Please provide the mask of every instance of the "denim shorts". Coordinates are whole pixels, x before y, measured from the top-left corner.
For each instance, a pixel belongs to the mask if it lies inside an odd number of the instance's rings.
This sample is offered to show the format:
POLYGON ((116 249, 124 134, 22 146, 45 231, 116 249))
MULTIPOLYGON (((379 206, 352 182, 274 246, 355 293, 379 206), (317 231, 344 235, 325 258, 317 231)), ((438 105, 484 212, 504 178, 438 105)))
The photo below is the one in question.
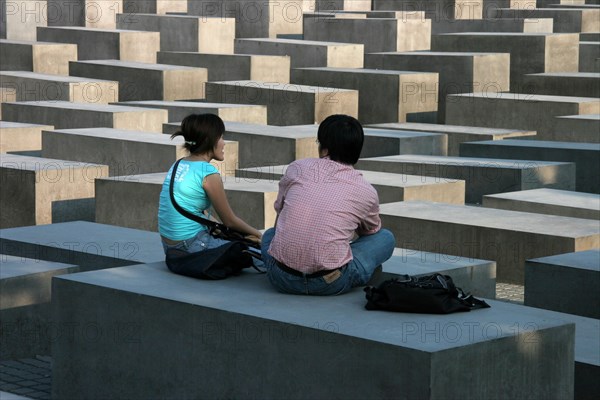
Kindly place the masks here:
POLYGON ((191 238, 181 241, 174 245, 169 245, 162 241, 163 248, 166 254, 168 249, 176 249, 185 251, 189 253, 199 252, 201 251, 218 247, 229 242, 226 240, 213 237, 207 230, 200 230, 197 235, 191 238))

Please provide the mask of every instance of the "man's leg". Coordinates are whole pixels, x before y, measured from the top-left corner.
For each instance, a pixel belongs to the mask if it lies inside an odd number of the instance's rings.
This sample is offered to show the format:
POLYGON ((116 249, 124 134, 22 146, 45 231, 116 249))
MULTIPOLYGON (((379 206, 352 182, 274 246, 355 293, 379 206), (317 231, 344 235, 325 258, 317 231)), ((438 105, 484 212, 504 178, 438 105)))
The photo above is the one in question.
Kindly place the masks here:
POLYGON ((395 239, 392 233, 386 229, 382 229, 373 235, 362 236, 350 244, 353 255, 353 260, 346 266, 349 268, 353 287, 360 286, 364 286, 370 279, 375 269, 391 257, 395 246, 395 239))

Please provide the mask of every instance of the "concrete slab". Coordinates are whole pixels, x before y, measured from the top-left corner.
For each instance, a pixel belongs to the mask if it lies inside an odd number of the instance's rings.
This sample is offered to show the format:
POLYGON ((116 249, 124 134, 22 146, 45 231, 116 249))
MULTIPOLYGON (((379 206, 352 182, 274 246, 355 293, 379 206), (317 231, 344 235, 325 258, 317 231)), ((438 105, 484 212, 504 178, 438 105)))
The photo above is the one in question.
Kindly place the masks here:
MULTIPOLYGON (((445 52, 438 52, 424 51, 422 52, 396 52, 370 53, 365 55, 365 67, 372 69, 408 71, 434 72, 438 73, 438 78, 437 121, 442 124, 445 119, 446 97, 450 94, 473 92, 486 92, 491 91, 495 93, 509 90, 510 61, 509 54, 499 53, 445 52)), ((429 87, 419 93, 415 91, 415 95, 427 96, 431 93, 429 87)))
POLYGON ((576 166, 576 179, 575 190, 583 192, 600 194, 600 181, 598 177, 598 167, 600 163, 600 144, 588 143, 578 143, 551 141, 525 140, 506 139, 501 141, 484 141, 469 143, 461 143, 460 148, 460 155, 467 157, 479 157, 528 160, 574 162, 576 166))
POLYGON ((133 107, 152 108, 157 108, 167 110, 169 114, 168 122, 181 122, 187 115, 194 114, 211 113, 219 116, 225 121, 230 121, 267 125, 267 106, 257 105, 230 104, 222 103, 189 102, 185 101, 168 101, 150 100, 148 101, 132 101, 116 103, 120 105, 133 107))
MULTIPOLYGON (((60 158, 68 160, 100 163, 109 166, 109 176, 125 176, 168 171, 172 164, 178 159, 189 155, 183 146, 184 139, 180 136, 171 140, 169 136, 150 132, 137 131, 106 128, 90 128, 86 129, 77 129, 44 131, 42 135, 42 153, 44 157, 60 158)), ((226 161, 213 163, 224 174, 229 174, 226 165, 237 165, 237 142, 226 141, 226 161)))
POLYGON ((320 11, 323 10, 332 10, 355 11, 370 11, 372 5, 370 0, 315 0, 315 9, 320 11))
POLYGON ((389 129, 402 131, 425 132, 433 132, 447 134, 448 142, 448 149, 447 154, 450 156, 459 156, 459 149, 460 143, 466 142, 492 140, 501 140, 507 138, 529 137, 537 135, 535 131, 526 131, 510 129, 500 129, 481 127, 462 126, 438 124, 418 123, 387 123, 383 124, 367 124, 366 127, 381 129, 389 129))
POLYGON ((450 95, 446 103, 446 123, 454 125, 464 125, 527 130, 537 130, 537 139, 544 140, 549 139, 548 132, 553 132, 555 121, 553 117, 567 115, 600 114, 600 103, 597 98, 539 95, 520 93, 499 93, 493 94, 474 93, 470 94, 462 94, 450 95))
POLYGON ((75 0, 68 2, 60 0, 47 0, 49 17, 48 22, 48 26, 66 26, 85 27, 103 29, 113 29, 116 27, 115 20, 117 14, 123 12, 123 0, 75 0))
POLYGON ((477 311, 477 322, 473 323, 474 313, 460 313, 447 316, 385 313, 364 310, 364 294, 360 289, 343 296, 323 298, 278 294, 261 275, 248 272, 239 277, 215 283, 191 279, 169 273, 163 262, 149 265, 101 271, 56 278, 53 289, 57 321, 71 321, 77 324, 92 323, 103 330, 126 324, 129 335, 118 339, 99 335, 93 346, 85 345, 83 336, 77 334, 73 340, 58 339, 54 348, 53 397, 68 397, 77 393, 84 396, 111 397, 116 393, 131 398, 141 398, 150 393, 163 393, 167 397, 177 398, 191 392, 202 393, 208 398, 228 396, 239 397, 251 392, 260 397, 323 398, 353 398, 378 397, 433 398, 440 396, 480 398, 490 393, 501 393, 502 397, 547 395, 572 396, 574 352, 574 326, 541 314, 520 317, 522 306, 492 301, 492 308, 477 311), (501 356, 503 362, 490 362, 488 368, 468 369, 469 379, 464 368, 446 368, 450 360, 433 361, 439 357, 459 357, 470 365, 480 361, 483 353, 487 362, 501 356), (196 375, 201 370, 211 375, 206 378, 218 383, 208 386, 196 379, 184 379, 175 383, 172 376, 196 375), (256 366, 256 354, 261 354, 271 373, 248 377, 256 366), (158 358, 167 360, 183 351, 189 355, 169 364, 169 370, 148 360, 158 358), (527 384, 506 386, 505 381, 521 382, 516 376, 528 375, 527 384), (284 364, 294 369, 297 379, 290 384, 284 364), (364 369, 363 365, 375 359, 379 369, 364 369), (86 373, 93 361, 97 367, 92 377, 86 373), (221 374, 221 369, 240 371, 239 375, 221 374), (177 340, 171 340, 175 328, 182 334, 177 340), (449 380, 460 380, 465 385, 448 385, 449 380), (527 339, 533 331, 538 339, 531 343, 527 339), (346 372, 342 375, 329 373, 340 368, 346 372), (338 355, 343 350, 354 362, 338 355), (89 301, 92 297, 107 299, 102 302, 89 301), (411 362, 412 369, 398 367, 411 362), (288 311, 292 308, 296 311, 291 319, 288 311), (308 354, 314 362, 305 362, 308 354), (100 311, 108 306, 111 313, 100 311), (124 352, 133 356, 123 359, 124 352), (99 362, 111 367, 100 367, 99 362))
MULTIPOLYGON (((443 181, 436 178, 371 171, 361 170, 363 177, 374 186, 378 193, 380 203, 387 203, 400 201, 417 200, 452 203, 453 204, 464 204, 465 182, 459 180, 451 182, 443 181)), ((248 182, 252 182, 257 179, 269 180, 277 183, 287 170, 288 165, 268 165, 270 166, 237 169, 236 176, 248 182)))
POLYGON ((116 60, 152 63, 156 63, 156 52, 160 50, 160 34, 156 32, 150 32, 110 29, 100 29, 65 26, 53 26, 44 28, 38 28, 38 41, 46 42, 71 43, 77 45, 79 61, 86 60, 116 60), (95 46, 89 46, 92 42, 95 46))
POLYGON ((14 40, 27 40, 36 41, 36 28, 39 26, 47 26, 49 14, 48 16, 47 0, 25 0, 17 2, 2 0, 0 3, 0 13, 3 23, 0 29, 0 37, 5 39, 14 40))
POLYGON ((79 272, 79 267, 72 265, 24 258, 5 255, 0 255, 0 316, 2 320, 2 331, 0 331, 0 359, 9 360, 30 357, 34 357, 39 354, 51 354, 50 341, 48 337, 44 340, 40 340, 40 332, 49 330, 49 322, 51 318, 50 302, 51 298, 51 280, 53 276, 79 272), (24 332, 37 333, 37 340, 30 335, 19 335, 24 332))
POLYGON ((363 44, 365 53, 377 52, 429 50, 431 45, 431 19, 411 19, 369 18, 364 19, 358 18, 305 18, 303 22, 304 39, 318 41, 363 44), (390 40, 380 40, 385 37, 390 40))
MULTIPOLYGON (((487 18, 481 19, 464 19, 460 20, 441 18, 432 19, 432 34, 468 32, 511 32, 534 33, 553 33, 553 18, 497 18, 491 19, 487 18)), ((500 2, 495 2, 484 7, 486 8, 492 8, 500 2)))
POLYGON ((465 202, 470 203, 481 203, 483 195, 544 187, 570 190, 574 189, 575 164, 567 163, 536 161, 523 161, 487 158, 447 157, 419 155, 400 155, 360 159, 355 167, 362 169, 411 175, 435 177, 441 181, 465 180, 466 185, 465 202))
POLYGON ((111 81, 83 78, 72 76, 64 76, 48 74, 42 74, 26 71, 0 71, 0 85, 9 89, 13 89, 16 94, 16 101, 63 101, 98 104, 105 104, 118 101, 119 97, 119 83, 115 81, 111 81))
POLYGON ((214 54, 187 52, 175 52, 161 51, 157 53, 157 61, 164 64, 179 65, 194 67, 200 67, 208 69, 208 81, 251 80, 269 82, 289 83, 291 62, 289 56, 279 56, 244 54, 214 54))
POLYGON ((207 69, 202 68, 133 62, 114 60, 98 60, 94 61, 86 61, 70 62, 69 75, 100 79, 104 79, 118 81, 121 89, 118 98, 122 101, 159 100, 172 101, 177 100, 204 99, 204 86, 208 79, 207 69), (154 83, 150 86, 148 82, 154 83))
POLYGON ((556 116, 554 119, 554 126, 551 131, 547 132, 545 135, 549 141, 550 140, 577 142, 600 143, 600 114, 587 114, 583 115, 572 115, 556 116))
POLYGON ((110 105, 100 105, 85 103, 76 103, 57 101, 40 101, 36 102, 29 102, 7 103, 2 104, 3 118, 8 121, 51 125, 58 129, 65 129, 103 127, 131 130, 138 130, 154 132, 162 132, 162 124, 167 122, 168 114, 166 110, 162 110, 110 105))
POLYGON ((16 92, 14 88, 9 88, 1 87, 0 85, 0 121, 2 117, 1 114, 1 104, 5 102, 16 102, 16 92))
POLYGON ((291 68, 306 67, 326 67, 349 68, 363 68, 364 45, 360 44, 327 42, 320 41, 285 39, 246 38, 244 39, 236 39, 234 44, 235 54, 255 54, 268 55, 291 56, 291 68))
POLYGON ((171 14, 165 15, 129 12, 116 15, 116 27, 119 29, 139 31, 160 32, 160 51, 183 51, 209 53, 218 53, 233 54, 235 34, 235 20, 231 18, 200 17, 191 15, 177 15, 171 14))
POLYGON ((400 0, 373 0, 373 9, 376 10, 425 11, 426 18, 441 20, 439 19, 459 20, 463 19, 470 20, 477 20, 483 18, 484 0, 467 1, 463 0, 440 0, 426 1, 400 0))
POLYGON ((593 72, 597 73, 600 72, 600 38, 596 42, 585 42, 581 41, 579 45, 579 72, 593 72))
POLYGON ((153 262, 164 261, 164 253, 158 233, 83 221, 72 222, 5 229, 0 230, 0 253, 13 256, 78 265, 84 271, 153 262))
POLYGON ((76 220, 93 220, 94 184, 94 179, 99 177, 108 176, 108 167, 104 165, 74 162, 62 160, 24 156, 11 154, 3 154, 0 166, 0 178, 3 189, 0 193, 0 205, 2 209, 0 216, 0 228, 6 228, 31 225, 49 224, 53 222, 60 222, 76 220))
POLYGON ((485 207, 517 211, 529 212, 578 218, 600 220, 600 196, 596 194, 567 191, 552 189, 533 189, 515 192, 487 195, 483 197, 483 206, 485 207))
POLYGON ((41 134, 43 130, 51 130, 55 128, 50 125, 42 125, 21 123, 4 121, 0 121, 0 153, 18 152, 41 151, 42 147, 41 134))
MULTIPOLYGON (((510 91, 518 93, 523 85, 522 76, 526 74, 550 72, 577 72, 579 55, 578 47, 579 39, 578 34, 556 33, 508 33, 478 32, 476 33, 453 33, 436 35, 432 35, 431 49, 435 51, 462 51, 510 53, 510 91)), ((487 97, 492 97, 493 93, 489 93, 487 97)))
POLYGON ((135 13, 152 13, 156 14, 179 13, 187 13, 187 0, 124 0, 123 5, 124 12, 135 13))
POLYGON ((345 114, 358 117, 358 91, 327 87, 277 83, 246 80, 236 80, 238 81, 206 82, 206 100, 210 102, 217 102, 239 104, 255 104, 267 106, 267 120, 269 125, 294 125, 319 123, 328 116, 334 114, 345 114))
POLYGON ((575 252, 527 260, 525 267, 525 304, 530 306, 598 319, 600 318, 600 248, 586 251, 575 252))
POLYGON ((552 18, 554 21, 554 32, 563 33, 600 32, 600 9, 587 8, 532 8, 528 7, 524 9, 514 8, 500 8, 496 9, 496 17, 505 18, 552 18))
POLYGON ((291 71, 291 82, 295 84, 338 87, 345 89, 357 90, 359 94, 358 115, 361 123, 402 122, 406 122, 408 114, 435 113, 438 109, 438 85, 439 77, 438 73, 368 69, 337 68, 296 68, 291 71))
POLYGON ((69 61, 74 61, 78 59, 78 50, 77 45, 73 44, 37 42, 33 41, 23 41, 0 39, 0 70, 7 71, 30 71, 38 73, 64 75, 68 75, 68 67, 69 61))
POLYGON ((397 247, 497 261, 497 280, 501 282, 523 284, 525 260, 533 258, 600 247, 600 228, 597 221, 582 219, 468 206, 422 202, 399 202, 380 205, 380 213, 383 224, 395 234, 397 247))
POLYGON ((528 93, 542 95, 574 96, 583 97, 600 97, 600 72, 577 72, 573 73, 552 73, 530 74, 524 76, 523 85, 523 92, 528 93))

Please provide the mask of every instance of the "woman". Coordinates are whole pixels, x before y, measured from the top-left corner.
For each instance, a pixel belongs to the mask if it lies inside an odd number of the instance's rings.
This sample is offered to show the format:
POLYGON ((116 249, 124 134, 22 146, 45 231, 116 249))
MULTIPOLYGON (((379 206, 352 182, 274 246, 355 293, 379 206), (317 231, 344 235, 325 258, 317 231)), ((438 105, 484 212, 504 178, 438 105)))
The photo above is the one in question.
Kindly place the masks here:
MULTIPOLYGON (((170 137, 184 136, 185 142, 184 146, 191 154, 180 162, 176 172, 173 191, 176 202, 184 209, 197 215, 209 218, 208 210, 212 206, 217 213, 222 223, 228 227, 247 235, 258 243, 262 236, 260 232, 235 215, 228 202, 218 169, 209 162, 213 160, 224 161, 224 152, 225 142, 223 136, 225 129, 224 124, 220 117, 212 114, 191 114, 183 120, 180 130, 170 137)), ((165 178, 160 196, 158 216, 158 224, 164 250, 176 249, 191 253, 216 248, 228 242, 211 236, 206 226, 193 221, 182 215, 173 207, 169 194, 171 177, 173 170, 173 165, 165 178)))

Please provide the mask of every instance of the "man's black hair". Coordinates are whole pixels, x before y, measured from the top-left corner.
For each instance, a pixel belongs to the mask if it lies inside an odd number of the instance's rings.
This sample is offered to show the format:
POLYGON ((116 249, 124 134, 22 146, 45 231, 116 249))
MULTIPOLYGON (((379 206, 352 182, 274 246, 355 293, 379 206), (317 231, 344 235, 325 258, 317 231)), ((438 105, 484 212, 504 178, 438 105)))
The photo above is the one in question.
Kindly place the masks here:
POLYGON ((362 126, 358 120, 350 116, 346 115, 336 114, 328 117, 319 124, 317 137, 320 149, 326 149, 331 160, 351 165, 356 164, 360 156, 364 141, 364 132, 362 126))

